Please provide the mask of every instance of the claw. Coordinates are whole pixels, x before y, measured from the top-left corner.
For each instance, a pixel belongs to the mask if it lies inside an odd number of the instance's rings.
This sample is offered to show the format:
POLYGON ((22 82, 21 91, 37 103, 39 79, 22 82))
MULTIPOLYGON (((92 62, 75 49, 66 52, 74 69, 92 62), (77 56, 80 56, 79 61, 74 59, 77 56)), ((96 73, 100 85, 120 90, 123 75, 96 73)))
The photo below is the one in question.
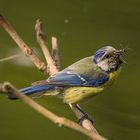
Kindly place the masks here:
POLYGON ((78 119, 77 123, 82 126, 82 124, 85 119, 89 120, 92 124, 94 123, 93 119, 90 117, 89 116, 89 115, 85 113, 82 117, 78 119))

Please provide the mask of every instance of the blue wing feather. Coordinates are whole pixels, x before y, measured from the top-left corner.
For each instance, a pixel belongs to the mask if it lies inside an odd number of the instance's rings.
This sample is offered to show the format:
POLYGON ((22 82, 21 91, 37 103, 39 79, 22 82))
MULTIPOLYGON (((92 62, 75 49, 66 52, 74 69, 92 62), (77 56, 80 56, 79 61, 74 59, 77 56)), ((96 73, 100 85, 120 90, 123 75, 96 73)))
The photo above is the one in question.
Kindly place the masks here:
POLYGON ((86 86, 90 86, 95 87, 99 86, 103 84, 107 81, 108 81, 109 77, 106 75, 102 75, 102 77, 97 77, 94 79, 89 78, 91 77, 85 77, 85 78, 87 82, 86 86))
MULTIPOLYGON (((43 84, 45 85, 39 85, 27 87, 19 90, 19 91, 25 95, 31 95, 31 94, 45 91, 50 89, 54 86, 43 84)), ((17 99, 17 98, 14 94, 10 93, 7 94, 9 99, 17 99)))
POLYGON ((56 75, 52 76, 47 80, 49 84, 64 85, 68 85, 79 86, 83 84, 83 81, 79 78, 77 74, 68 72, 62 72, 64 71, 57 73, 56 75))
POLYGON ((19 90, 21 92, 25 94, 31 94, 35 92, 41 92, 49 89, 53 86, 49 85, 43 84, 45 85, 39 85, 27 87, 19 90))
MULTIPOLYGON (((32 86, 18 90, 20 91, 24 94, 28 95, 40 92, 44 92, 51 89, 51 90, 55 88, 55 87, 59 88, 63 88, 71 86, 82 86, 93 87, 97 87, 105 83, 109 78, 109 74, 101 70, 101 69, 95 66, 97 65, 93 63, 93 59, 92 57, 88 57, 79 61, 65 69, 50 77, 46 80, 38 81, 32 84, 34 85, 32 86)), ((8 92, 8 97, 11 99, 16 99, 16 98, 13 94, 9 93, 8 92)))
POLYGON ((94 78, 89 75, 80 75, 71 71, 67 70, 60 72, 53 76, 48 79, 48 83, 54 85, 52 84, 56 85, 54 84, 58 85, 71 86, 89 86, 87 87, 93 86, 91 87, 95 86, 95 87, 99 86, 103 84, 107 81, 108 81, 109 77, 108 74, 104 73, 101 73, 97 74, 96 72, 96 76, 94 78))

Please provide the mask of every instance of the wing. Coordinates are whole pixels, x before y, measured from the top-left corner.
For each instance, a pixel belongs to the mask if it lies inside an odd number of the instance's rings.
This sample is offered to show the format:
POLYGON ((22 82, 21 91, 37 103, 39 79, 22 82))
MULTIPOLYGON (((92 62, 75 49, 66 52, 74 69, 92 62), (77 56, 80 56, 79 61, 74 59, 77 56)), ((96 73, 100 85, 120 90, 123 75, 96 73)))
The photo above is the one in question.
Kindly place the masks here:
POLYGON ((61 86, 81 86, 96 87, 101 85, 105 83, 109 78, 108 74, 104 71, 102 71, 95 63, 94 65, 93 58, 91 57, 87 57, 73 64, 67 68, 48 78, 46 82, 45 80, 40 82, 41 81, 34 83, 38 85, 39 84, 44 83, 52 85, 61 86))
POLYGON ((52 76, 47 80, 48 84, 54 85, 65 86, 83 86, 92 87, 96 86, 95 87, 99 86, 103 84, 107 81, 108 81, 109 77, 108 74, 104 73, 97 73, 97 72, 91 76, 91 74, 87 75, 86 73, 86 75, 82 74, 84 75, 79 75, 79 74, 74 72, 70 70, 67 70, 60 72, 53 76, 52 76))

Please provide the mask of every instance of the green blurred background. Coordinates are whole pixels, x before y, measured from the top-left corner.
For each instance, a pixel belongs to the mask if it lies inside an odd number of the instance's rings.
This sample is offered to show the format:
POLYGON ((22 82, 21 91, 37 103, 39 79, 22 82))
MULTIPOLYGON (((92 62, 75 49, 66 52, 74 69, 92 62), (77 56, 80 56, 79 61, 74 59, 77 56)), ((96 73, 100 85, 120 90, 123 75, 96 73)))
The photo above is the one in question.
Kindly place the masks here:
MULTIPOLYGON (((140 140, 140 80, 140 53, 139 55, 140 47, 140 0, 68 0, 42 0, 38 1, 32 0, 15 0, 11 1, 7 0, 0 0, 0 11, 11 23, 27 44, 35 49, 43 60, 43 57, 36 41, 36 37, 34 29, 35 20, 38 18, 42 19, 44 23, 44 29, 47 34, 48 43, 50 48, 51 35, 58 37, 61 54, 61 63, 63 68, 84 57, 91 55, 99 48, 106 45, 111 45, 117 48, 129 47, 131 49, 127 55, 126 60, 129 64, 125 64, 122 73, 117 81, 111 88, 100 95, 81 105, 94 119, 94 125, 101 134, 111 140, 140 140)), ((8 100, 6 97, 1 95, 0 98, 0 139, 5 140, 26 140, 38 140, 38 139, 42 140, 46 139, 51 140, 57 139, 66 140, 84 140, 88 138, 76 132, 64 127, 60 128, 36 112, 19 100, 15 101, 8 100)), ((11 61, 0 62, 0 82, 9 81, 19 88, 27 86, 34 81, 47 78, 32 65, 28 64, 28 60, 22 59, 19 57, 11 61)), ((68 106, 64 105, 60 99, 49 97, 41 97, 43 98, 35 100, 52 111, 61 116, 66 117, 75 121, 76 119, 74 115, 71 111, 68 106)), ((5 31, 0 28, 0 59, 12 55, 17 54, 19 50, 17 46, 5 31)))

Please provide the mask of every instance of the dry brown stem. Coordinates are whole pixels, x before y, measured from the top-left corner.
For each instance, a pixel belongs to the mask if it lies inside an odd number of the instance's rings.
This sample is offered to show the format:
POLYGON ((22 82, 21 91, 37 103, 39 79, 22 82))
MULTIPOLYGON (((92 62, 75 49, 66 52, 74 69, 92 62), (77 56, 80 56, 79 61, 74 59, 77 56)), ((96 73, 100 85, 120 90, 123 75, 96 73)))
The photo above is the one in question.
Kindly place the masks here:
POLYGON ((55 62, 55 64, 58 70, 60 70, 60 57, 58 44, 56 36, 55 38, 53 35, 51 39, 52 43, 52 54, 51 52, 52 56, 52 57, 55 62))
POLYGON ((56 69, 55 63, 50 54, 48 50, 48 48, 45 42, 45 34, 43 33, 42 26, 42 22, 39 18, 36 22, 35 28, 37 37, 37 40, 41 48, 47 62, 49 69, 49 71, 47 71, 51 74, 49 75, 52 75, 58 72, 57 67, 56 69))
POLYGON ((0 24, 11 37, 16 43, 19 47, 23 53, 24 54, 28 57, 29 57, 29 58, 35 65, 38 69, 46 74, 47 72, 47 66, 42 62, 40 60, 35 54, 32 49, 28 47, 28 46, 21 38, 17 33, 10 23, 1 15, 0 16, 0 24))
MULTIPOLYGON (((53 59, 51 56, 48 50, 47 46, 45 42, 45 35, 42 30, 42 23, 40 19, 37 20, 36 23, 35 27, 37 36, 37 40, 42 50, 45 57, 47 63, 49 67, 49 72, 46 65, 40 61, 38 57, 34 54, 33 50, 29 48, 19 36, 9 22, 1 15, 0 16, 0 24, 7 32, 17 44, 25 55, 35 64, 38 69, 44 72, 45 75, 48 71, 50 76, 56 73, 57 73, 60 68, 60 62, 58 46, 56 38, 52 37, 52 53, 53 59)), ((58 123, 59 125, 63 125, 67 127, 71 128, 84 134, 88 136, 94 140, 104 140, 106 139, 101 136, 100 136, 96 129, 94 127, 92 123, 88 119, 84 119, 82 123, 83 128, 79 125, 65 118, 56 116, 56 115, 43 107, 28 97, 24 95, 23 95, 17 90, 11 84, 6 82, 7 83, 1 84, 0 85, 0 92, 9 92, 15 95, 38 112, 55 123, 58 123)), ((76 112, 79 110, 73 109, 74 112, 78 118, 81 116, 80 112, 76 112)))
POLYGON ((91 131, 89 131, 85 129, 76 123, 70 120, 63 117, 60 117, 56 115, 42 106, 37 103, 33 100, 27 96, 26 96, 21 93, 12 85, 8 82, 4 82, 4 83, 1 87, 4 92, 13 94, 17 97, 23 101, 32 108, 41 114, 48 119, 57 124, 60 126, 65 126, 82 133, 82 134, 86 135, 92 139, 95 140, 104 140, 106 139, 102 137, 91 131))

